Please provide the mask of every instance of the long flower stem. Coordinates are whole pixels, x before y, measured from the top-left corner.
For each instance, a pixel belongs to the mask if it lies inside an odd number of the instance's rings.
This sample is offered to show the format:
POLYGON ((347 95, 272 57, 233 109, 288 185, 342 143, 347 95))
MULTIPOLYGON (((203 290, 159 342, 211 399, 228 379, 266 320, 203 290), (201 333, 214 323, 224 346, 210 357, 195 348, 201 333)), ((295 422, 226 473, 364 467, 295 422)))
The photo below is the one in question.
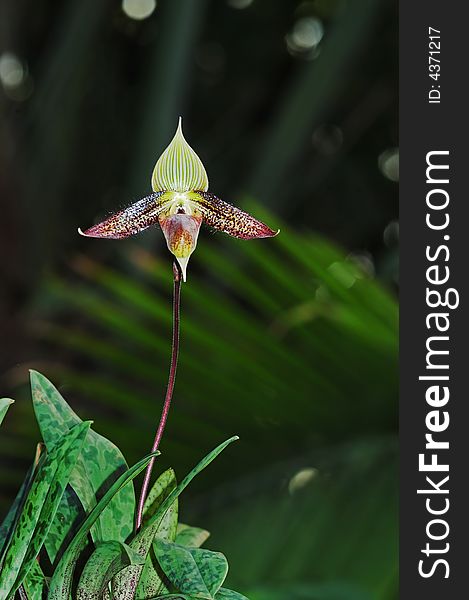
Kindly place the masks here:
MULTIPOLYGON (((174 278, 173 291, 173 319, 172 348, 170 369, 165 399, 159 424, 156 433, 151 452, 157 451, 165 428, 171 402, 174 387, 177 367, 179 348, 180 320, 180 304, 181 274, 177 264, 173 262, 173 274, 174 278)), ((143 483, 138 504, 136 522, 136 531, 140 528, 142 521, 144 504, 146 499, 150 482, 152 470, 154 465, 155 458, 152 458, 146 469, 143 483)))

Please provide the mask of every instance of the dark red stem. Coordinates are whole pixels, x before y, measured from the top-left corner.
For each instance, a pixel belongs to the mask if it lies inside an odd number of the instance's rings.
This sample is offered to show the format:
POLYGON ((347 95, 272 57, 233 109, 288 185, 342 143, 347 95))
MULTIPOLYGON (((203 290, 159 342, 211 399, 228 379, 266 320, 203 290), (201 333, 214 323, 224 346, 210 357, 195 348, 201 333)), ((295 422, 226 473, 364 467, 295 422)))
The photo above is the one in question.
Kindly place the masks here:
MULTIPOLYGON (((159 424, 156 433, 151 452, 157 452, 165 427, 171 402, 174 387, 177 367, 179 348, 180 316, 180 300, 181 274, 178 265, 174 262, 173 267, 174 284, 173 287, 173 321, 172 348, 170 369, 165 399, 159 424)), ((155 458, 152 458, 146 469, 143 483, 138 504, 136 522, 136 531, 140 528, 142 521, 144 504, 146 499, 150 482, 152 470, 154 465, 155 458)))

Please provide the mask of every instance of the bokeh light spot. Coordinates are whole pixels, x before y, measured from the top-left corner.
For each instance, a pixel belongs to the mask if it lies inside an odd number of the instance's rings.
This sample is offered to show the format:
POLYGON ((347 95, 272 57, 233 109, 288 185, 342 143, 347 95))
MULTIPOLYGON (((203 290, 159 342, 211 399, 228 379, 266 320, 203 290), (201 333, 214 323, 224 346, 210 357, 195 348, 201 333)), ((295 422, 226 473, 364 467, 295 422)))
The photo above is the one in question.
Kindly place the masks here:
POLYGON ((343 262, 334 262, 327 268, 339 283, 340 282, 345 288, 350 288, 355 282, 357 278, 356 268, 352 267, 354 266, 349 263, 343 262))
POLYGON ((304 468, 297 472, 290 480, 288 486, 288 490, 291 495, 303 488, 311 482, 318 475, 318 471, 316 468, 308 467, 309 468, 304 468))
POLYGON ((300 19, 295 23, 292 34, 292 40, 297 47, 305 49, 310 49, 319 44, 323 36, 323 28, 322 24, 318 19, 311 17, 305 17, 300 19))
POLYGON ((149 17, 154 11, 156 7, 156 0, 122 0, 122 9, 127 16, 132 19, 137 20, 143 20, 149 17))
POLYGON ((4 88, 18 88, 23 82, 26 74, 22 63, 16 55, 9 52, 4 52, 0 57, 0 80, 4 88))
POLYGON ((379 168, 385 177, 390 180, 394 182, 399 182, 399 148, 392 148, 386 150, 379 155, 378 160, 378 164, 379 168))
POLYGON ((314 59, 318 54, 314 52, 322 39, 324 32, 323 26, 321 21, 314 17, 302 17, 296 21, 291 32, 286 35, 285 39, 288 51, 293 55, 301 55, 305 54, 314 59))
POLYGON ((347 257, 347 261, 357 268, 355 274, 356 279, 360 279, 364 277, 374 277, 375 273, 375 267, 372 255, 370 253, 362 251, 364 252, 360 252, 350 253, 347 257))

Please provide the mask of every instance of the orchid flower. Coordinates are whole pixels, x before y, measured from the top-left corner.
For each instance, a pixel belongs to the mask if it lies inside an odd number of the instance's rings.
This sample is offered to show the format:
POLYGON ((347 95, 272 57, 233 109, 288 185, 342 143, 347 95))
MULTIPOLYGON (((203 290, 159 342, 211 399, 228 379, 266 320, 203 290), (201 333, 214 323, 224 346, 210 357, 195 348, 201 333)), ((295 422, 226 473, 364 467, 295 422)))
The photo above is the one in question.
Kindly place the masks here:
POLYGON ((196 247, 198 236, 202 222, 209 226, 241 239, 248 239, 272 237, 278 233, 247 213, 223 201, 213 194, 208 192, 208 176, 201 160, 185 139, 182 130, 182 118, 179 123, 173 139, 157 161, 152 174, 152 193, 83 232, 79 228, 79 233, 85 236, 98 238, 121 239, 137 233, 157 223, 161 226, 170 252, 176 257, 182 273, 183 281, 186 281, 186 270, 189 259, 196 247))
MULTIPOLYGON (((165 427, 172 398, 176 375, 179 347, 181 275, 185 282, 187 264, 192 253, 195 249, 202 221, 216 229, 238 238, 247 239, 272 237, 278 233, 247 213, 223 201, 208 191, 208 176, 200 158, 185 140, 182 130, 182 121, 181 117, 173 139, 157 161, 152 174, 152 193, 83 232, 79 229, 79 233, 88 237, 119 239, 128 237, 158 223, 162 228, 169 250, 175 257, 179 266, 173 263, 173 328, 170 370, 164 403, 151 452, 157 452, 165 427)), ((147 466, 139 499, 135 526, 137 530, 141 527, 144 507, 154 462, 153 457, 147 466)))

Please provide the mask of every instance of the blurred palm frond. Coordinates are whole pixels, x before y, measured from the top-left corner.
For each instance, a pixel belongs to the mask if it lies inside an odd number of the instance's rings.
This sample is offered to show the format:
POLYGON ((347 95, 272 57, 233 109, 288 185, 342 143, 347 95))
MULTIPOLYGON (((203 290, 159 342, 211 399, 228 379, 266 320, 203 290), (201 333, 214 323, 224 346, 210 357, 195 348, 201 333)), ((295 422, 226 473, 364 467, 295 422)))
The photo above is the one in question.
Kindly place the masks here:
MULTIPOLYGON (((251 202, 248 209, 282 232, 272 241, 241 242, 222 237, 201 240, 192 260, 188 283, 183 286, 182 347, 174 404, 163 448, 161 469, 170 463, 181 473, 189 467, 193 456, 230 434, 241 434, 241 442, 227 460, 224 456, 210 472, 212 485, 205 481, 195 486, 190 518, 213 530, 217 545, 232 558, 234 586, 249 591, 254 599, 278 598, 268 590, 274 583, 277 590, 293 581, 317 585, 340 580, 348 591, 354 585, 359 598, 390 598, 395 591, 397 550, 395 541, 396 511, 397 308, 394 298, 354 260, 340 249, 319 236, 293 231, 251 202), (257 548, 246 564, 247 549, 257 548)), ((131 242, 114 245, 126 272, 80 255, 73 262, 70 277, 51 277, 45 292, 45 305, 54 307, 51 318, 42 322, 39 335, 63 353, 63 361, 49 364, 45 373, 67 389, 67 396, 82 404, 82 417, 95 419, 96 429, 117 443, 131 463, 146 451, 158 416, 167 376, 171 322, 171 272, 168 261, 131 242)), ((17 435, 32 436, 32 428, 24 417, 17 435)), ((314 590, 304 597, 300 588, 290 596, 316 598, 314 590)), ((354 598, 339 593, 334 587, 331 598, 354 598)), ((8 476, 8 465, 1 476, 8 476)))

